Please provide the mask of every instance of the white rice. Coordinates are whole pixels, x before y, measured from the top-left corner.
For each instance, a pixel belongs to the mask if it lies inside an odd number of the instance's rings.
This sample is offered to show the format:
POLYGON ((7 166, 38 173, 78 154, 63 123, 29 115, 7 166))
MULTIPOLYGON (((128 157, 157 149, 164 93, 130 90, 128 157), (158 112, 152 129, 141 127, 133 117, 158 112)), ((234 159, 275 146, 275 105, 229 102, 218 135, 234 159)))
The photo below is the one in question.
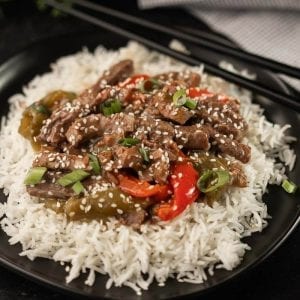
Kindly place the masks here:
MULTIPOLYGON (((214 203, 213 208, 198 202, 193 204, 180 216, 169 223, 153 225, 145 224, 141 226, 141 233, 122 225, 113 219, 105 225, 101 222, 93 221, 89 223, 67 222, 64 217, 44 208, 37 200, 29 197, 23 184, 24 177, 32 162, 34 154, 29 143, 17 133, 22 112, 25 107, 53 90, 60 89, 78 92, 95 82, 100 74, 111 65, 124 58, 130 58, 134 60, 136 72, 155 74, 167 71, 182 70, 185 66, 165 56, 152 52, 131 41, 128 46, 116 51, 109 51, 100 46, 91 54, 85 49, 81 52, 61 58, 51 65, 52 71, 35 77, 23 90, 23 94, 16 94, 9 99, 10 109, 9 115, 1 120, 0 147, 0 186, 8 196, 7 203, 0 206, 1 226, 9 237, 9 244, 21 243, 23 251, 19 254, 33 260, 37 257, 44 257, 66 264, 66 281, 70 282, 82 272, 89 271, 85 284, 93 285, 97 273, 109 275, 106 287, 127 285, 139 294, 146 289, 154 281, 163 286, 168 277, 175 277, 179 282, 201 283, 207 279, 207 275, 213 275, 215 268, 233 269, 240 263, 246 251, 251 248, 240 239, 255 232, 260 232, 267 224, 267 208, 261 197, 267 190, 267 183, 281 184, 286 168, 291 170, 295 162, 295 155, 288 145, 294 139, 284 135, 288 125, 282 126, 270 123, 263 115, 262 108, 252 103, 250 93, 220 79, 202 74, 203 66, 191 68, 202 75, 202 85, 212 90, 235 96, 242 101, 241 113, 250 125, 249 134, 243 141, 252 147, 252 159, 244 168, 249 181, 248 187, 243 189, 235 188, 226 194, 223 201, 214 203), (275 159, 282 160, 279 164, 275 159)), ((224 65, 234 71, 232 66, 224 65)))

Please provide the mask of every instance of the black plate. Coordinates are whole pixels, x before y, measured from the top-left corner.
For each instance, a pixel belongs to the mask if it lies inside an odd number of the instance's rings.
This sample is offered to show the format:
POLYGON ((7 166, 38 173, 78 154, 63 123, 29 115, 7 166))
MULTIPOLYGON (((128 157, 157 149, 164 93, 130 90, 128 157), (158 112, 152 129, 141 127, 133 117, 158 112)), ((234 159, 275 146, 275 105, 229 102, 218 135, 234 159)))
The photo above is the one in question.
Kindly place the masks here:
MULTIPOLYGON (((252 247, 251 251, 247 252, 242 263, 232 271, 219 270, 203 284, 197 285, 177 282, 169 279, 165 287, 159 287, 154 283, 149 290, 143 292, 143 299, 167 299, 177 297, 183 297, 199 295, 234 278, 262 261, 274 251, 287 237, 297 225, 300 219, 299 215, 300 209, 296 197, 288 195, 279 187, 271 187, 269 194, 265 195, 264 200, 268 206, 268 210, 273 218, 269 221, 269 225, 262 233, 258 233, 244 240, 252 247)), ((21 91, 21 87, 36 75, 49 70, 49 64, 60 56, 78 51, 86 44, 91 50, 100 43, 107 47, 115 49, 126 44, 126 40, 104 32, 80 35, 59 37, 35 44, 9 60, 0 67, 0 94, 1 104, 0 109, 1 115, 6 115, 8 111, 8 105, 6 99, 13 94, 21 91)), ((92 298, 115 299, 140 299, 133 291, 126 287, 105 289, 105 284, 108 277, 104 276, 97 276, 94 287, 84 286, 85 275, 68 284, 65 283, 65 270, 59 264, 47 259, 37 259, 33 262, 17 254, 21 251, 20 245, 10 246, 8 242, 8 238, 4 232, 0 230, 0 262, 5 266, 31 279, 73 294, 87 296, 92 298)), ((266 99, 256 99, 265 107, 267 117, 272 121, 281 124, 290 123, 293 127, 289 132, 299 138, 299 114, 284 107, 277 105, 266 99)), ((257 73, 260 80, 281 91, 288 91, 279 79, 268 73, 249 68, 257 73)), ((300 164, 297 162, 296 169, 288 176, 299 184, 300 172, 300 164)), ((206 57, 209 57, 211 61, 216 61, 221 58, 205 52, 206 57)), ((300 156, 299 145, 294 145, 298 155, 300 156)), ((4 195, 0 194, 2 203, 6 199, 4 195)))

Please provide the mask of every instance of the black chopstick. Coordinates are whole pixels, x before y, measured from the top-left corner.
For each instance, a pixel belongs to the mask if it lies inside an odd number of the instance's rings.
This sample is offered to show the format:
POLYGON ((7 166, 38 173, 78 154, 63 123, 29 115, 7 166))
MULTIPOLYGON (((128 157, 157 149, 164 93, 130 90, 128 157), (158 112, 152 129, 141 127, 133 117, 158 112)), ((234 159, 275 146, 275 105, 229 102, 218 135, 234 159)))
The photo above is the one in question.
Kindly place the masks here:
POLYGON ((190 42, 213 51, 221 53, 262 67, 277 73, 285 74, 292 77, 300 79, 300 69, 262 57, 234 47, 217 41, 216 40, 212 41, 205 33, 198 32, 197 35, 193 35, 168 27, 122 12, 97 4, 84 0, 72 0, 73 3, 96 11, 101 12, 138 25, 154 30, 159 31, 182 40, 190 42))
POLYGON ((211 32, 201 30, 197 28, 187 27, 180 25, 174 25, 174 26, 176 29, 189 35, 195 36, 200 38, 203 39, 211 41, 213 43, 217 43, 227 47, 233 47, 233 42, 223 36, 214 34, 216 33, 209 33, 211 32))
MULTIPOLYGON (((197 58, 180 53, 162 45, 131 32, 117 26, 104 21, 75 9, 59 3, 53 0, 45 0, 45 3, 62 11, 78 18, 82 19, 107 30, 136 41, 147 46, 148 47, 165 54, 190 65, 198 65, 202 63, 197 58)), ((300 104, 295 97, 290 96, 265 87, 256 82, 234 74, 224 70, 212 64, 205 63, 205 67, 206 71, 212 74, 223 78, 229 81, 273 100, 284 105, 288 106, 296 111, 300 111, 300 104)))

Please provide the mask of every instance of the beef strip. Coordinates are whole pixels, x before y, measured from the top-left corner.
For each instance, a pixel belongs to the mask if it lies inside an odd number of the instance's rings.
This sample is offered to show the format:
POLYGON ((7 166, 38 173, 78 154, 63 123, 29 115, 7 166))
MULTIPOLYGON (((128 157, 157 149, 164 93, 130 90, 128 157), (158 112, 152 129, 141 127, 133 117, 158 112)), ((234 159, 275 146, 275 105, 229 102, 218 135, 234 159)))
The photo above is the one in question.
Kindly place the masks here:
POLYGON ((248 146, 239 142, 239 141, 229 138, 225 135, 222 134, 217 131, 210 125, 204 125, 200 126, 198 125, 199 128, 205 131, 209 135, 209 139, 211 143, 211 145, 215 146, 221 153, 227 154, 239 160, 244 163, 246 163, 250 160, 251 156, 251 148, 248 146))
POLYGON ((143 94, 142 92, 136 90, 132 90, 132 92, 128 94, 126 98, 120 100, 124 103, 124 107, 123 111, 126 113, 131 113, 135 115, 140 115, 144 110, 149 102, 151 98, 151 95, 147 94, 143 94))
POLYGON ((212 98, 213 99, 208 99, 199 102, 197 107, 196 114, 197 118, 201 120, 202 123, 211 125, 217 130, 221 133, 225 134, 229 136, 232 135, 236 139, 240 140, 243 136, 247 128, 247 124, 239 114, 229 109, 228 105, 225 105, 219 101, 212 98))
POLYGON ((199 86, 201 78, 200 75, 194 72, 191 72, 190 70, 186 70, 182 72, 173 72, 163 73, 155 76, 154 78, 155 78, 161 81, 166 82, 181 81, 185 83, 187 87, 192 87, 199 86))
POLYGON ((111 148, 107 148, 102 150, 98 149, 97 154, 97 156, 99 160, 100 161, 102 166, 103 166, 107 163, 113 159, 113 153, 111 148))
POLYGON ((52 183, 46 183, 48 182, 44 183, 39 183, 33 186, 27 186, 27 191, 29 195, 40 198, 50 198, 63 199, 67 199, 75 195, 74 191, 69 187, 64 187, 60 185, 52 183))
POLYGON ((108 70, 104 71, 103 75, 99 78, 97 82, 90 88, 85 90, 80 96, 80 103, 84 105, 87 104, 90 106, 98 105, 100 102, 96 100, 98 93, 103 90, 109 86, 115 85, 122 81, 133 73, 133 64, 132 60, 123 60, 118 63, 114 65, 108 70))
POLYGON ((122 132, 120 133, 104 133, 103 137, 95 144, 93 148, 94 148, 97 153, 101 153, 99 152, 106 148, 108 147, 111 147, 116 144, 123 138, 124 138, 124 133, 122 132))
POLYGON ((238 99, 220 94, 216 94, 207 92, 202 95, 192 98, 198 101, 202 104, 215 102, 223 105, 224 106, 225 105, 232 111, 236 113, 239 113, 240 107, 240 103, 238 99))
POLYGON ((44 142, 55 145, 62 143, 65 139, 65 133, 67 129, 77 117, 83 117, 87 115, 95 109, 95 105, 99 103, 99 101, 95 101, 97 94, 104 88, 104 84, 114 84, 131 74, 133 70, 133 65, 131 60, 125 60, 113 66, 107 71, 104 74, 92 88, 88 89, 81 94, 78 99, 75 100, 71 103, 67 103, 62 107, 60 107, 52 113, 50 117, 42 128, 37 140, 41 142, 44 142))
POLYGON ((175 126, 175 139, 176 143, 186 149, 204 150, 208 150, 210 148, 209 137, 209 132, 204 128, 206 127, 201 127, 196 125, 193 125, 189 126, 175 126))
POLYGON ((195 113, 193 111, 181 106, 182 107, 176 107, 173 103, 169 96, 164 93, 160 92, 153 96, 150 106, 151 105, 157 108, 161 116, 168 120, 170 120, 174 122, 182 125, 186 123, 189 119, 193 117, 195 113))
POLYGON ((52 113, 50 118, 46 120, 46 121, 40 132, 41 133, 37 136, 37 140, 43 143, 48 143, 51 145, 57 145, 65 140, 65 133, 70 124, 79 116, 84 116, 90 113, 92 109, 88 105, 83 109, 79 102, 76 100, 71 103, 67 103, 61 108, 59 108, 52 113))
POLYGON ((89 161, 89 157, 86 155, 73 155, 64 153, 52 152, 47 152, 45 151, 38 154, 33 162, 33 167, 45 167, 49 169, 70 170, 81 169, 86 170, 90 170, 89 161))
POLYGON ((247 178, 245 174, 242 169, 241 165, 237 162, 233 162, 228 165, 232 178, 232 185, 239 187, 245 187, 248 185, 247 178))
POLYGON ((165 121, 158 119, 154 119, 153 117, 149 116, 144 116, 136 120, 136 131, 135 136, 142 140, 145 139, 149 139, 157 143, 161 143, 166 138, 172 139, 175 133, 173 126, 169 123, 165 121))
POLYGON ((101 114, 92 114, 85 117, 76 119, 68 129, 65 135, 69 143, 75 147, 82 142, 90 139, 95 137, 103 135, 106 126, 109 121, 109 119, 105 117, 101 114))
POLYGON ((123 216, 119 218, 121 224, 133 227, 134 229, 138 229, 142 223, 144 223, 145 220, 147 216, 147 212, 143 209, 142 209, 135 211, 131 211, 122 215, 123 216))
POLYGON ((151 151, 149 156, 151 160, 151 164, 150 165, 147 169, 139 171, 138 174, 140 179, 143 180, 150 181, 154 181, 160 184, 165 184, 169 175, 170 163, 169 155, 167 151, 165 151, 160 148, 156 150, 151 151))
POLYGON ((135 129, 135 117, 131 115, 122 113, 118 113, 114 114, 110 117, 110 121, 108 122, 106 127, 105 130, 107 133, 113 133, 117 132, 121 133, 122 132, 125 134, 132 133, 135 129))
POLYGON ((143 159, 140 152, 139 151, 139 146, 126 147, 119 145, 117 145, 113 147, 113 154, 115 158, 116 163, 116 167, 117 169, 126 168, 131 168, 135 170, 140 170, 142 166, 143 160, 143 159))
POLYGON ((132 88, 123 87, 115 86, 107 86, 97 94, 97 96, 93 99, 93 103, 94 105, 98 105, 110 99, 117 99, 122 102, 125 102, 127 98, 131 95, 132 89, 132 88))
POLYGON ((178 146, 176 142, 171 139, 168 141, 169 142, 164 144, 165 150, 167 151, 170 162, 177 161, 179 156, 183 155, 182 154, 182 152, 178 146))
POLYGON ((93 138, 102 136, 105 132, 109 133, 114 132, 126 134, 134 131, 134 117, 123 113, 113 114, 111 117, 106 117, 101 114, 92 114, 85 117, 77 119, 69 128, 66 133, 66 137, 69 143, 76 146, 84 141, 89 140, 93 138))
POLYGON ((133 65, 133 61, 129 59, 125 59, 114 65, 108 70, 104 72, 102 76, 98 81, 96 84, 100 85, 100 89, 104 88, 100 84, 114 85, 124 80, 132 74, 134 69, 133 65))
POLYGON ((239 142, 226 137, 226 136, 219 134, 215 134, 214 136, 215 142, 219 150, 220 151, 233 157, 244 163, 250 162, 249 161, 251 157, 251 148, 247 145, 240 143, 239 142))

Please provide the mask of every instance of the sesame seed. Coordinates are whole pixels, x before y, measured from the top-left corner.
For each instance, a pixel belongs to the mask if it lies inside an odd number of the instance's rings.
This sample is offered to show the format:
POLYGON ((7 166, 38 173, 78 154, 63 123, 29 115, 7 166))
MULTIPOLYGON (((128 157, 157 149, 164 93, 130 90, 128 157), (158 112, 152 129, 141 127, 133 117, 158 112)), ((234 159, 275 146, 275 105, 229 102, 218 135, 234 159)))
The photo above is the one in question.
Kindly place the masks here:
POLYGON ((85 213, 89 212, 91 209, 91 205, 87 205, 89 206, 86 206, 85 211, 85 213))

